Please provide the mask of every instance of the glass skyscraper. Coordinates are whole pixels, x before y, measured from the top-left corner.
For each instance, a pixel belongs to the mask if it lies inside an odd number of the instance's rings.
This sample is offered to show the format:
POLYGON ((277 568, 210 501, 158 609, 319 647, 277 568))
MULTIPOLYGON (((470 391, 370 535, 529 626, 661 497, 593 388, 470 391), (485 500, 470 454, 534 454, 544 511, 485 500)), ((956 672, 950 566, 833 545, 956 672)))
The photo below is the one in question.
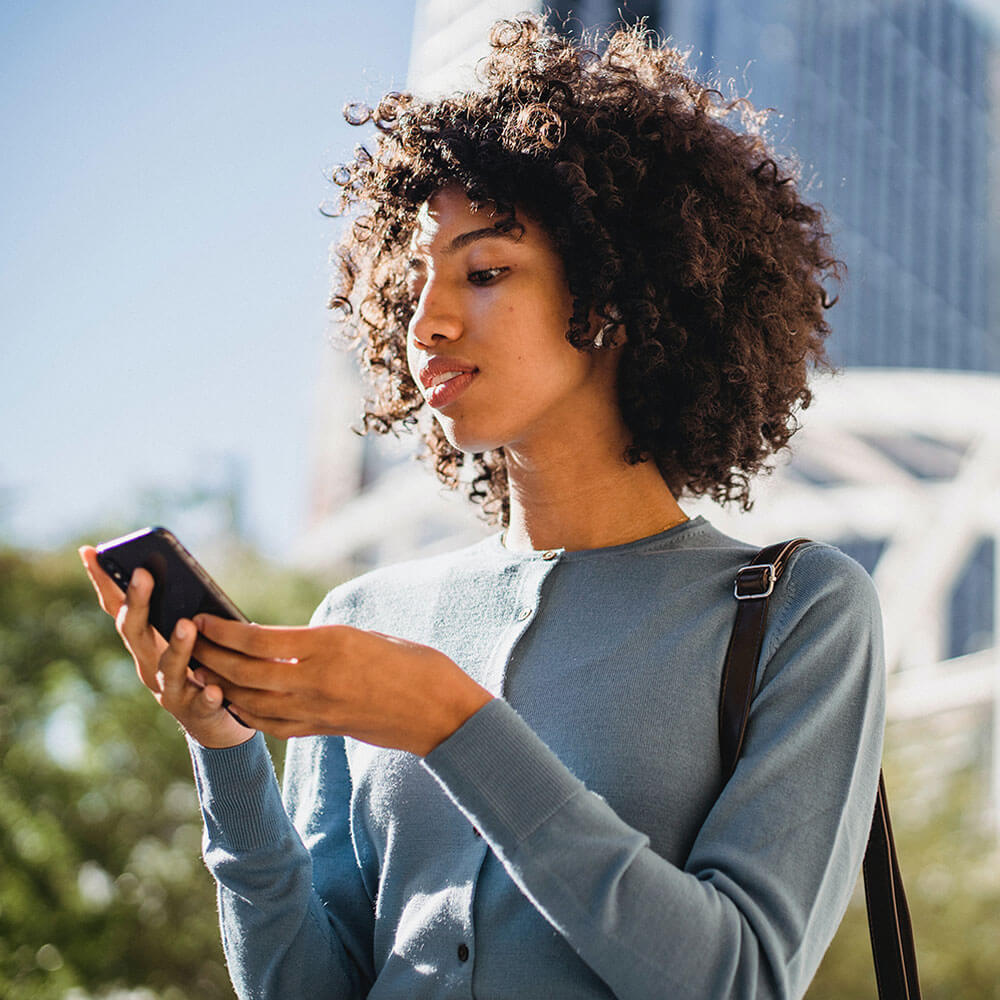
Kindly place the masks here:
POLYGON ((1000 371, 1000 347, 997 330, 997 205, 990 197, 991 170, 996 173, 997 63, 995 30, 985 16, 959 0, 862 0, 858 2, 783 2, 779 0, 676 0, 663 6, 659 20, 664 31, 705 54, 698 69, 735 79, 740 90, 751 84, 754 105, 776 107, 783 116, 773 134, 781 146, 795 150, 802 164, 802 186, 830 212, 836 250, 850 270, 833 321, 836 334, 830 345, 837 361, 847 365, 920 367, 950 370, 1000 371))

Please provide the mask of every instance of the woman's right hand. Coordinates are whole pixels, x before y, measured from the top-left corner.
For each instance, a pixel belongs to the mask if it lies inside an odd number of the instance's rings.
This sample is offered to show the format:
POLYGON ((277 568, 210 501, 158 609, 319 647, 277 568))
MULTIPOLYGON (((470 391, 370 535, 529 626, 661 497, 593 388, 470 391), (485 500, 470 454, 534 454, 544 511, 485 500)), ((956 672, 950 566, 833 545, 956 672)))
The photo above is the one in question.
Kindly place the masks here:
POLYGON ((139 569, 134 572, 125 595, 97 562, 96 549, 85 545, 78 552, 96 591, 102 609, 114 618, 116 627, 135 664, 139 677, 163 708, 170 712, 193 738, 206 747, 221 748, 234 746, 250 739, 255 732, 237 722, 222 705, 223 695, 219 687, 211 684, 203 687, 196 682, 188 666, 197 637, 197 631, 193 622, 187 619, 180 620, 168 642, 148 623, 149 602, 153 587, 153 579, 147 571, 139 569))

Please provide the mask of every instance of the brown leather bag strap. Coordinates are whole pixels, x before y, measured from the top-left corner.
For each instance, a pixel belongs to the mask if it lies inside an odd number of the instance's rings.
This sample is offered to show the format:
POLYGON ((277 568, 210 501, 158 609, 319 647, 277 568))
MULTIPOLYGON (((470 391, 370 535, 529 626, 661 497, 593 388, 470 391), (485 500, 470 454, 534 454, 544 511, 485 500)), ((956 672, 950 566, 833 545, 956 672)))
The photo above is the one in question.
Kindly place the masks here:
POLYGON ((879 998, 901 998, 905 1000, 919 1000, 920 992, 912 926, 894 843, 883 776, 880 770, 878 789, 872 825, 863 863, 863 873, 870 934, 879 998))
POLYGON ((728 781, 741 753, 767 617, 768 598, 794 550, 810 540, 801 538, 766 547, 737 573, 734 594, 737 601, 737 616, 730 639, 723 671, 720 702, 719 727, 723 780, 728 781))
MULTIPOLYGON (((809 540, 800 538, 766 547, 738 572, 734 592, 737 602, 737 613, 724 664, 719 707, 719 733, 723 781, 728 781, 735 769, 745 736, 767 617, 768 600, 792 553, 809 540)), ((883 777, 880 773, 872 824, 863 864, 864 883, 877 987, 880 1000, 921 1000, 911 922, 893 838, 883 777)))

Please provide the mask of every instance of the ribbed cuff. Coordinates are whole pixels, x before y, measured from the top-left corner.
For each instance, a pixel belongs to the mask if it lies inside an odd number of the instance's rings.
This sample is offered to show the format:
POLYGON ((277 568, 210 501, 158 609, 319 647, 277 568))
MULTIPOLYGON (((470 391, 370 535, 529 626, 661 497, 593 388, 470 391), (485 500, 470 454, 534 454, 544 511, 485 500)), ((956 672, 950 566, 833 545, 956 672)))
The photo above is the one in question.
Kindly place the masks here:
POLYGON ((193 764, 196 784, 207 833, 211 843, 241 851, 252 850, 271 844, 287 835, 290 823, 283 806, 277 780, 263 735, 258 732, 247 742, 230 748, 208 749, 189 737, 188 744, 193 764))
POLYGON ((584 790, 584 785, 563 764, 508 703, 496 697, 472 716, 451 736, 440 744, 423 759, 423 764, 436 778, 456 804, 488 839, 512 849, 529 836, 571 798, 584 790))

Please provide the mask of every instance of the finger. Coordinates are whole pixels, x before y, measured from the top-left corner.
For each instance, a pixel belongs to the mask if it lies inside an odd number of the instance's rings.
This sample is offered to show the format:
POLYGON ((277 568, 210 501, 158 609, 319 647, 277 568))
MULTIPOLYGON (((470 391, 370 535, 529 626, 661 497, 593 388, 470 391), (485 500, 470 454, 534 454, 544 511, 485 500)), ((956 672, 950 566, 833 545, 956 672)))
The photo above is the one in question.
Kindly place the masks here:
POLYGON ((83 546, 78 549, 79 555, 91 582, 98 596, 100 607, 111 616, 115 618, 124 599, 124 595, 121 589, 103 569, 97 561, 97 552, 93 546, 83 546))
POLYGON ((209 682, 233 684, 252 689, 282 691, 287 685, 287 664, 275 660, 251 658, 242 653, 216 645, 200 637, 194 646, 193 657, 212 674, 209 682))
POLYGON ((268 719, 272 722, 277 721, 301 721, 302 709, 296 709, 292 696, 283 692, 264 691, 236 686, 223 682, 220 686, 226 699, 235 712, 243 719, 247 714, 258 719, 268 719))
POLYGON ((208 718, 225 706, 225 694, 217 684, 205 683, 196 670, 194 678, 188 675, 188 686, 184 696, 189 700, 189 710, 202 719, 208 718))
POLYGON ((187 688, 190 682, 187 668, 191 657, 195 639, 197 634, 192 622, 182 619, 177 622, 166 649, 160 657, 156 677, 165 706, 180 704, 187 693, 187 688))
POLYGON ((151 631, 148 620, 149 602, 153 587, 153 578, 145 569, 137 568, 132 574, 125 596, 124 602, 117 615, 116 622, 119 631, 125 639, 131 643, 146 638, 151 631))
POLYGON ((205 715, 210 715, 218 711, 223 706, 224 698, 224 692, 216 685, 207 685, 198 693, 193 703, 196 709, 201 713, 205 715))
MULTIPOLYGON (((231 702, 230 706, 232 711, 247 728, 254 730, 258 730, 280 739, 287 739, 291 737, 311 735, 316 732, 315 728, 300 721, 255 714, 248 709, 231 702)), ((332 734, 324 731, 327 736, 332 734)))
POLYGON ((243 686, 234 683, 204 666, 199 665, 194 671, 194 677, 197 683, 204 686, 204 690, 214 689, 220 691, 221 695, 236 714, 242 719, 244 710, 258 718, 267 718, 272 722, 280 720, 287 721, 294 717, 298 718, 303 713, 294 710, 295 699, 291 693, 243 686))
POLYGON ((211 687, 219 690, 226 701, 234 706, 238 704, 259 714, 276 718, 288 718, 291 712, 292 692, 255 687, 238 684, 206 667, 200 665, 194 674, 196 681, 207 689, 211 687))
POLYGON ((192 704, 196 712, 203 716, 208 716, 222 708, 226 708, 241 725, 250 728, 231 707, 219 683, 222 679, 215 676, 211 671, 199 666, 193 673, 194 681, 199 690, 196 694, 192 704))
MULTIPOLYGON (((226 678, 203 666, 199 665, 193 672, 193 676, 196 683, 203 688, 211 686, 220 689, 231 684, 226 678)), ((195 660, 200 664, 201 660, 195 655, 195 660)), ((195 653, 197 653, 197 647, 195 647, 195 653)))
POLYGON ((306 627, 287 627, 267 626, 230 620, 207 614, 195 616, 194 622, 200 633, 215 644, 257 659, 296 659, 303 655, 313 629, 306 627))

